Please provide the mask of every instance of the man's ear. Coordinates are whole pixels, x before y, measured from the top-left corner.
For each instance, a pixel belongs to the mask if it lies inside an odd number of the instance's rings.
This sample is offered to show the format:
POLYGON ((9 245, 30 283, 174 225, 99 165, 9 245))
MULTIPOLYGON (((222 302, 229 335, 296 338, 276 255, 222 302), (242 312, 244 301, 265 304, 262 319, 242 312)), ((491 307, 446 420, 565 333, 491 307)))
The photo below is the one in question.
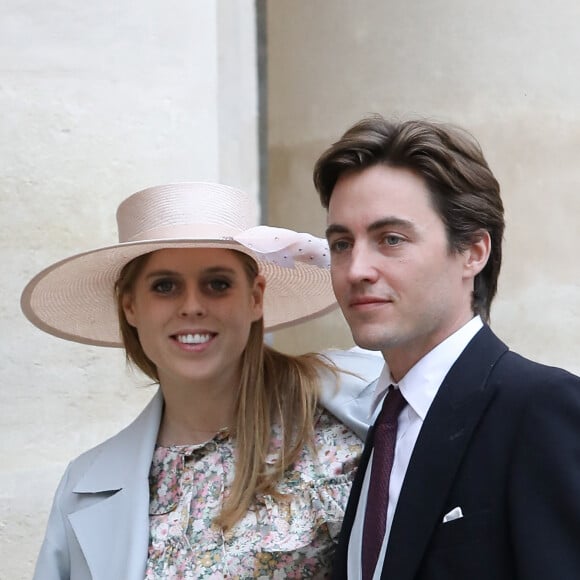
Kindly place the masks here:
POLYGON ((483 270, 489 258, 491 250, 491 238, 489 232, 486 230, 480 230, 475 234, 472 242, 464 253, 465 260, 464 263, 464 270, 467 277, 474 278, 483 270))

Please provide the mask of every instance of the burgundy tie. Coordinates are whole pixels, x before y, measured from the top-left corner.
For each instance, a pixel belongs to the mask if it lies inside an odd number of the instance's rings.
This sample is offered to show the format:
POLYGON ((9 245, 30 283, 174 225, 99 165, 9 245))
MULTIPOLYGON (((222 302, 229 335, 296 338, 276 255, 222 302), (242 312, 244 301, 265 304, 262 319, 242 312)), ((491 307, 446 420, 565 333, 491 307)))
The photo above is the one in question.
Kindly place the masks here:
POLYGON ((383 403, 382 409, 374 425, 372 438, 373 450, 372 467, 365 514, 362 549, 362 580, 368 580, 372 579, 382 544, 385 532, 389 492, 389 484, 395 450, 398 417, 406 402, 400 391, 391 385, 383 403))

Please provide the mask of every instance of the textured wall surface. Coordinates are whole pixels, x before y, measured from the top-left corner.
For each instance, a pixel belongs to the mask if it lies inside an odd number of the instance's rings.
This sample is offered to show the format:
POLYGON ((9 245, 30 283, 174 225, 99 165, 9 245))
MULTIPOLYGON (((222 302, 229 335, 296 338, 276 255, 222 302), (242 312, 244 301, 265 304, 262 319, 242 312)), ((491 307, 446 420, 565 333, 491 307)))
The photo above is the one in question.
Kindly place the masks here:
MULTIPOLYGON (((401 117, 427 117, 464 126, 480 140, 489 162, 501 184, 506 211, 505 256, 498 297, 492 312, 492 328, 515 349, 536 359, 580 372, 580 163, 580 77, 578 71, 580 4, 572 0, 523 2, 443 0, 420 2, 362 0, 358 2, 338 1, 313 0, 268 3, 268 38, 270 194, 269 213, 270 221, 323 233, 325 216, 318 203, 311 179, 312 166, 320 153, 363 115, 374 112, 401 117)), ((351 344, 350 334, 339 314, 277 335, 277 345, 296 350, 326 343, 351 344)))
POLYGON ((112 1, 85 3, 66 1, 35 3, 5 0, 0 19, 0 251, 4 274, 0 283, 0 372, 3 382, 0 397, 0 580, 30 579, 54 490, 67 462, 131 421, 153 393, 146 380, 127 371, 121 351, 72 344, 41 333, 25 320, 19 309, 20 291, 32 275, 51 262, 80 251, 116 242, 115 210, 120 201, 134 191, 154 184, 191 180, 211 180, 234 184, 258 194, 256 61, 254 3, 250 0, 228 3, 211 0, 172 3, 112 1))
MULTIPOLYGON (((46 4, 4 0, 0 24, 0 254, 4 270, 0 287, 0 367, 4 385, 0 390, 0 580, 30 579, 54 488, 68 460, 126 425, 153 394, 143 379, 127 372, 121 352, 66 343, 35 330, 20 313, 18 299, 25 282, 40 268, 67 255, 115 240, 114 209, 126 195, 148 185, 181 180, 220 180, 257 192, 256 93, 253 1, 214 1, 77 3, 63 0, 46 4)), ((507 214, 504 269, 493 314, 493 329, 521 353, 580 372, 580 259, 580 194, 580 78, 577 73, 579 4, 573 0, 522 2, 439 0, 412 3, 399 0, 296 0, 267 3, 269 110, 269 216, 271 223, 323 233, 324 219, 311 182, 312 165, 320 152, 361 116, 372 111, 404 117, 423 116, 460 123, 477 135, 502 186, 507 214)), ((275 335, 276 345, 294 351, 352 342, 339 314, 275 335)))

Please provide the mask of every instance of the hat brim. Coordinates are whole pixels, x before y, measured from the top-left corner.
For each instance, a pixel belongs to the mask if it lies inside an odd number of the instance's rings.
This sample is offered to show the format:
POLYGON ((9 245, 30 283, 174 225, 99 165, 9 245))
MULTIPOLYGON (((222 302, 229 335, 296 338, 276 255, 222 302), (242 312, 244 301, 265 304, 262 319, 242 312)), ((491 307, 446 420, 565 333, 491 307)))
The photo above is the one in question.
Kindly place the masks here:
POLYGON ((26 285, 21 298, 21 307, 26 317, 41 330, 58 337, 80 343, 100 346, 123 347, 120 334, 114 285, 123 267, 136 257, 158 250, 170 248, 216 248, 236 250, 251 256, 258 264, 260 272, 266 279, 266 288, 264 298, 264 325, 266 331, 273 331, 315 318, 333 310, 338 306, 332 290, 329 270, 315 265, 297 261, 289 268, 265 260, 242 244, 231 240, 210 240, 165 239, 124 243, 78 254, 58 262, 40 272, 26 285))

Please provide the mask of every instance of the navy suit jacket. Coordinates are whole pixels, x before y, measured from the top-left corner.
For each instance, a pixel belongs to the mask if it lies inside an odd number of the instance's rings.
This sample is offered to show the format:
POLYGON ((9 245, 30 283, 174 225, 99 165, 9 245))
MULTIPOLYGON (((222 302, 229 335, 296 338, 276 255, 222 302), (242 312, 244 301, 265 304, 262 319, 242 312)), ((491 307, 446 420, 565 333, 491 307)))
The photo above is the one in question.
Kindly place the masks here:
MULTIPOLYGON (((471 341, 446 376, 426 417, 411 457, 394 517, 381 578, 385 580, 580 580, 580 378, 560 369, 537 364, 513 353, 485 325, 471 341), (464 517, 442 524, 443 516, 456 507, 461 507, 464 517)), ((347 548, 370 451, 366 444, 351 493, 336 555, 333 579, 347 579, 347 548)))

